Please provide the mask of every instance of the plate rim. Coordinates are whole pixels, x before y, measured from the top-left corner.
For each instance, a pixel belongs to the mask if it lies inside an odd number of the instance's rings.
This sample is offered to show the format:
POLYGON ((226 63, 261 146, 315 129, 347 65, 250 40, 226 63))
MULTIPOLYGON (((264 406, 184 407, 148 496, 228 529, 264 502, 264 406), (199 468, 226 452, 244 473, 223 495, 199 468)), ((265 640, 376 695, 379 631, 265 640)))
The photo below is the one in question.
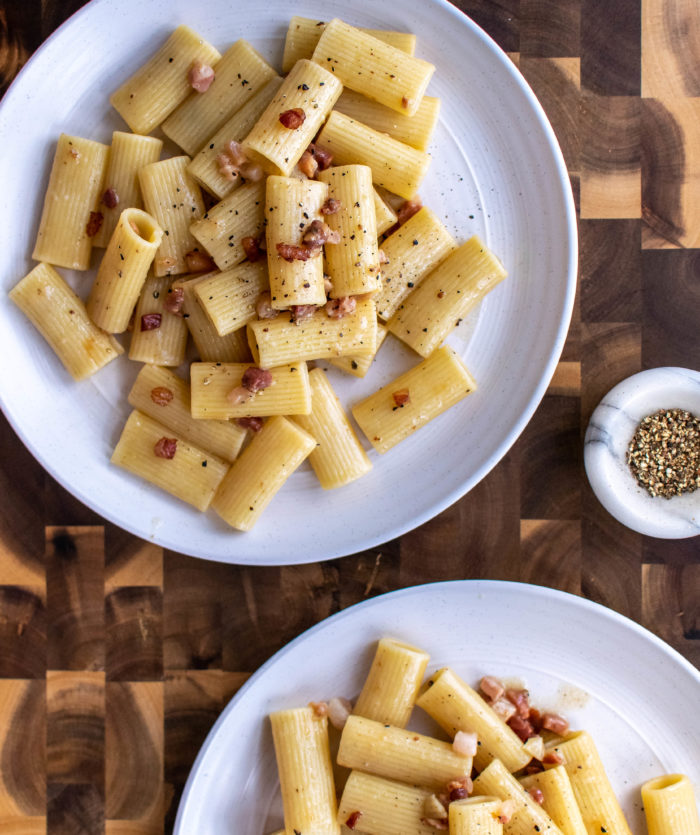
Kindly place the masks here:
POLYGON ((204 740, 192 765, 180 799, 172 835, 185 835, 182 830, 190 796, 209 750, 215 742, 218 732, 248 692, 279 660, 318 632, 331 628, 346 617, 355 617, 370 608, 383 605, 387 599, 393 601, 401 597, 431 593, 439 595, 442 590, 456 590, 477 596, 483 592, 520 593, 545 602, 553 599, 604 619, 634 633, 638 637, 649 642, 668 657, 670 661, 680 665, 696 682, 700 690, 700 671, 676 649, 638 622, 602 604, 576 594, 549 587, 518 581, 479 579, 464 579, 427 583, 400 588, 353 604, 311 626, 278 650, 258 668, 234 695, 224 708, 204 740))
MULTIPOLYGON (((507 433, 480 466, 458 485, 427 506, 382 530, 381 534, 361 534, 351 542, 338 539, 330 543, 311 543, 304 554, 271 551, 258 544, 250 553, 236 553, 236 548, 218 550, 213 543, 198 546, 169 539, 167 525, 149 531, 148 520, 121 519, 117 510, 96 505, 87 487, 67 482, 64 468, 47 463, 35 439, 29 438, 6 396, 0 389, 0 407, 15 433, 40 466, 77 499, 100 516, 137 537, 190 556, 229 564, 250 565, 276 565, 301 564, 338 558, 370 549, 406 534, 438 515, 468 493, 487 476, 517 441, 543 399, 559 362, 569 329, 574 307, 577 284, 579 242, 572 186, 562 152, 546 113, 529 85, 508 55, 478 24, 447 0, 427 0, 451 16, 462 26, 466 26, 508 74, 509 80, 524 98, 544 141, 542 147, 557 174, 557 196, 563 202, 566 232, 561 249, 563 294, 561 308, 554 339, 536 385, 527 397, 523 410, 513 421, 507 433)), ((5 110, 15 98, 25 71, 45 56, 77 21, 98 7, 110 5, 114 0, 92 0, 65 20, 32 55, 13 81, 0 102, 0 134, 2 134, 5 110)))

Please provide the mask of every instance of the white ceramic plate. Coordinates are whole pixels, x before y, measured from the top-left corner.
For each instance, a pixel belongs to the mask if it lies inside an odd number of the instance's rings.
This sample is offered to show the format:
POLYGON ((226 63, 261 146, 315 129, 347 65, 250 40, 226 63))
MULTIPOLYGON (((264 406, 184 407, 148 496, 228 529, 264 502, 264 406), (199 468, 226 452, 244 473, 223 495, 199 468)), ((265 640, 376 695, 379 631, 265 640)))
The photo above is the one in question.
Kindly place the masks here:
POLYGON ((565 714, 574 728, 585 728, 593 735, 614 788, 634 833, 645 831, 639 795, 639 784, 661 773, 680 772, 700 783, 700 739, 690 726, 700 698, 700 673, 685 659, 650 632, 613 611, 579 597, 541 587, 494 581, 462 581, 413 587, 375 598, 343 611, 309 630, 272 657, 239 691, 213 727, 193 767, 182 798, 174 835, 260 835, 282 826, 273 748, 267 715, 271 711, 341 695, 354 698, 362 687, 378 637, 391 636, 423 648, 432 655, 428 671, 449 665, 471 684, 487 673, 520 681, 530 690, 533 705, 565 714))
MULTIPOLYGON (((275 64, 280 64, 284 33, 291 13, 313 17, 341 15, 354 24, 420 32, 418 54, 438 66, 428 91, 444 100, 434 147, 434 160, 421 195, 461 241, 479 232, 508 267, 509 276, 451 339, 479 383, 479 391, 382 457, 372 451, 373 472, 337 492, 322 492, 309 468, 296 472, 251 534, 234 533, 212 512, 202 515, 108 463, 128 410, 125 397, 138 367, 122 357, 86 382, 74 384, 33 328, 2 294, 0 301, 0 349, 7 361, 0 365, 0 405, 23 441, 48 471, 81 500, 118 525, 166 547, 197 556, 238 563, 300 563, 359 551, 394 537, 431 518, 474 486, 502 457, 530 419, 551 378, 565 338, 574 297, 577 254, 574 209, 563 159, 542 109, 509 59, 479 28, 443 0, 396 0, 390 4, 305 0, 294 5, 278 0, 262 3, 225 0, 95 0, 65 24, 29 62, 0 106, 0 211, 4 232, 0 284, 6 291, 33 266, 30 259, 57 135, 63 131, 109 142, 113 129, 126 129, 108 103, 108 95, 148 57, 178 23, 186 22, 222 49, 240 36, 248 39, 275 64)), ((342 400, 352 404, 416 361, 397 343, 383 347, 378 361, 363 381, 332 374, 342 400)), ((84 298, 93 277, 62 271, 84 298)))

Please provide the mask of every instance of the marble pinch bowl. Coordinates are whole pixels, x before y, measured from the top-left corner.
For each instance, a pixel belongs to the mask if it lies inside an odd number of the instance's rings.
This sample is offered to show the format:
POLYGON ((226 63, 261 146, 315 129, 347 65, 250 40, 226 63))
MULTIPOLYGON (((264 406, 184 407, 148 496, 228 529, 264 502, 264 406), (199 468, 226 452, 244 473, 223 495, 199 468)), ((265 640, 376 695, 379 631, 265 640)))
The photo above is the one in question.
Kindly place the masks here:
POLYGON ((627 527, 645 535, 667 539, 679 539, 700 535, 700 489, 667 499, 661 496, 653 497, 635 480, 626 461, 627 448, 640 421, 645 417, 662 409, 684 409, 700 417, 700 372, 680 367, 660 367, 640 372, 622 381, 605 396, 591 416, 584 442, 584 464, 589 481, 598 499, 610 514, 627 527))

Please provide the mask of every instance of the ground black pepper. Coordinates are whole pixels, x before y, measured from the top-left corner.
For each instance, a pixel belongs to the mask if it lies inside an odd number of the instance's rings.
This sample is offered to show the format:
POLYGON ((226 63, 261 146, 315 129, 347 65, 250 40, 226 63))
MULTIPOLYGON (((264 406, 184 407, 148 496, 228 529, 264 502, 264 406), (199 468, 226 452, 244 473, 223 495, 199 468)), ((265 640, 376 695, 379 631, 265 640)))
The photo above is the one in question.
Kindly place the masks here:
POLYGON ((682 408, 659 411, 644 418, 638 426, 627 450, 627 462, 636 479, 653 497, 660 496, 668 498, 688 492, 692 492, 700 487, 700 419, 682 408))

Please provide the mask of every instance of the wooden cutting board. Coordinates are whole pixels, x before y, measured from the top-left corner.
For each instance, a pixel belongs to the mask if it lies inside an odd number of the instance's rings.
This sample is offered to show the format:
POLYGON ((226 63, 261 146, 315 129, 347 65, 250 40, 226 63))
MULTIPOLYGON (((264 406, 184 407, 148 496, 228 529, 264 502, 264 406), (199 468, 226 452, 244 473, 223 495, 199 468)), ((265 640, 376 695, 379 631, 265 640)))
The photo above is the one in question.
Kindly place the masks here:
MULTIPOLYGON (((518 580, 563 589, 603 603, 649 627, 696 664, 700 662, 700 542, 651 540, 621 527, 601 508, 588 486, 582 468, 582 437, 591 412, 607 389, 633 372, 659 365, 700 366, 700 202, 696 183, 700 168, 700 8, 694 0, 465 0, 460 4, 511 56, 544 105, 562 146, 580 212, 580 288, 569 337, 549 391, 518 443, 478 487, 433 521, 395 541, 348 558, 299 567, 246 568, 199 561, 144 543, 101 519, 66 493, 30 456, 3 417, 0 422, 2 512, 0 523, 0 831, 5 834, 64 833, 158 835, 171 829, 181 789, 202 740, 229 698, 265 659, 308 626, 350 604, 399 587, 436 580, 483 578, 518 580)), ((0 65, 5 85, 53 29, 82 3, 78 0, 0 0, 0 65)))

